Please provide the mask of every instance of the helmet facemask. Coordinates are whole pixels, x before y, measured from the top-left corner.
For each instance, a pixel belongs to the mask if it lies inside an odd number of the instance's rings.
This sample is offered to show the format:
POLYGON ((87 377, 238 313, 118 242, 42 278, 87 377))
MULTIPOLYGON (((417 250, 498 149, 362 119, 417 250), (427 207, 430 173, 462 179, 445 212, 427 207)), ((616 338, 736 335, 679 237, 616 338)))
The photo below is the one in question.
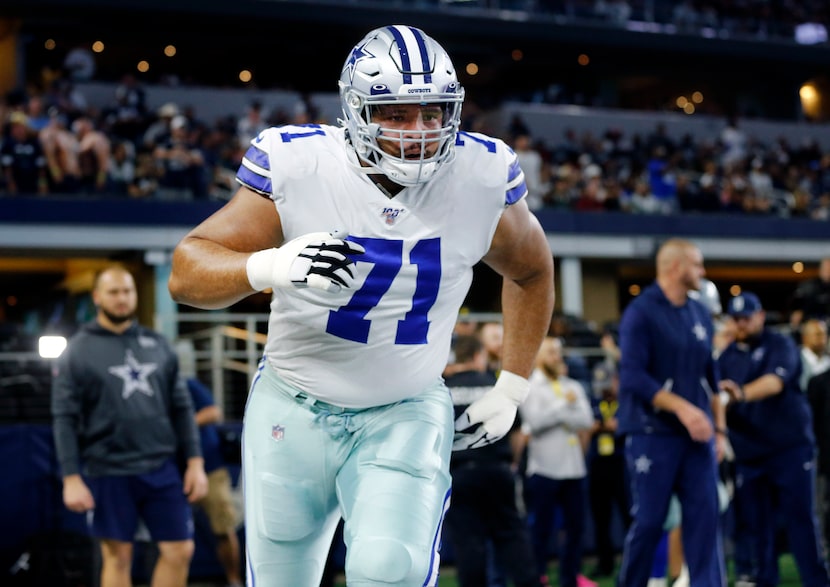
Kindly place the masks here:
POLYGON ((460 124, 460 114, 464 95, 448 56, 438 44, 417 29, 401 26, 393 26, 373 31, 353 50, 344 67, 340 82, 341 100, 345 119, 340 122, 347 127, 351 144, 362 164, 362 171, 382 173, 400 185, 413 186, 427 182, 442 165, 453 159, 455 138, 460 124))

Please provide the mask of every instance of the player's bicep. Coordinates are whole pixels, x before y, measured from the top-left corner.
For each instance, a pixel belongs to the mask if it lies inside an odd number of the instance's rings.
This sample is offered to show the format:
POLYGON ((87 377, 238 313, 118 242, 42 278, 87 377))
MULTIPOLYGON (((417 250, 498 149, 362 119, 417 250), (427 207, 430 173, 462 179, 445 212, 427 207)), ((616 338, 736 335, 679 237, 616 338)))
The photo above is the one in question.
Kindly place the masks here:
POLYGON ((529 210, 525 201, 521 200, 506 208, 499 221, 489 250, 482 260, 505 278, 518 282, 533 278, 549 266, 552 271, 552 257, 544 231, 536 218, 529 210))
POLYGON ((239 252, 251 252, 281 245, 283 240, 280 218, 273 201, 243 186, 236 193, 230 201, 195 228, 187 235, 186 239, 200 239, 213 242, 228 249, 239 252))

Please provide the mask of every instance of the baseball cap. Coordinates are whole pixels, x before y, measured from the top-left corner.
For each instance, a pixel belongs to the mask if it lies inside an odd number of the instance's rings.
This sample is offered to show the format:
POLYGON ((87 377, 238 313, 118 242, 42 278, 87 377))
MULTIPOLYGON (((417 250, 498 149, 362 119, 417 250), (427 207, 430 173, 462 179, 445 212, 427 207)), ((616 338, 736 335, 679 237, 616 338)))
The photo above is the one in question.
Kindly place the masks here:
POLYGON ((179 114, 179 110, 177 104, 170 102, 172 103, 166 103, 158 109, 157 114, 160 117, 167 117, 171 118, 179 114))
POLYGON ((22 112, 18 111, 15 111, 10 114, 9 119, 10 124, 20 124, 24 126, 29 126, 29 120, 27 116, 22 112))
POLYGON ((744 292, 730 299, 727 310, 728 314, 734 317, 745 317, 763 309, 760 301, 757 295, 751 292, 744 292))

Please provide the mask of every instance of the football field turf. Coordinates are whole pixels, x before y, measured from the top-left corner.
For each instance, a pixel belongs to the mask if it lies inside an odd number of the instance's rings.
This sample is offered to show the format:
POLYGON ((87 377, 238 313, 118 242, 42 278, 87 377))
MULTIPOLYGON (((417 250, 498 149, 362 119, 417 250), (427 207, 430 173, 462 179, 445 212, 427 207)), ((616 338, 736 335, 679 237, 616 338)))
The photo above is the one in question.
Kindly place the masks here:
MULTIPOLYGON (((779 584, 782 587, 795 587, 799 585, 798 573, 791 555, 785 554, 780 557, 779 561, 779 565, 781 580, 779 584)), ((459 587, 455 577, 455 572, 452 567, 442 568, 439 580, 438 587, 459 587)), ((598 583, 599 587, 615 587, 615 580, 612 576, 607 578, 599 578, 598 583)), ((556 567, 555 563, 551 565, 549 575, 551 586, 558 586, 558 580, 556 574, 556 567)), ((729 584, 730 586, 734 584, 734 579, 730 567, 729 584)), ((345 587, 345 582, 341 579, 335 587, 345 587)), ((591 568, 590 559, 585 566, 585 568, 591 568)))

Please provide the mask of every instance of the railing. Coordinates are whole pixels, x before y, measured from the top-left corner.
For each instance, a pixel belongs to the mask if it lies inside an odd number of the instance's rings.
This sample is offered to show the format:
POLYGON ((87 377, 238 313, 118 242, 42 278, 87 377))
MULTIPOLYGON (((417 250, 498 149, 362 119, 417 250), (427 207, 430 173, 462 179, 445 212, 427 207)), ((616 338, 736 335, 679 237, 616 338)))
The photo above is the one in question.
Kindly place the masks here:
POLYGON ((215 403, 223 408, 227 419, 241 419, 249 387, 265 346, 268 314, 226 313, 205 312, 201 313, 181 313, 177 315, 179 338, 177 342, 183 374, 195 375, 212 389, 215 403))
MULTIPOLYGON (((215 403, 223 409, 228 421, 241 421, 251 382, 263 353, 266 337, 268 314, 203 312, 199 313, 182 313, 175 316, 180 334, 174 345, 178 351, 182 375, 196 376, 212 390, 215 403)), ((0 421, 7 423, 31 418, 31 414, 36 413, 38 421, 48 421, 52 359, 44 359, 36 352, 0 352, 0 421)), ((582 358, 586 364, 592 364, 604 356, 603 350, 597 347, 569 347, 562 349, 566 357, 582 358)), ((459 320, 480 322, 501 321, 501 313, 471 313, 460 316, 459 320)), ((583 379, 590 374, 582 373, 583 379)))

